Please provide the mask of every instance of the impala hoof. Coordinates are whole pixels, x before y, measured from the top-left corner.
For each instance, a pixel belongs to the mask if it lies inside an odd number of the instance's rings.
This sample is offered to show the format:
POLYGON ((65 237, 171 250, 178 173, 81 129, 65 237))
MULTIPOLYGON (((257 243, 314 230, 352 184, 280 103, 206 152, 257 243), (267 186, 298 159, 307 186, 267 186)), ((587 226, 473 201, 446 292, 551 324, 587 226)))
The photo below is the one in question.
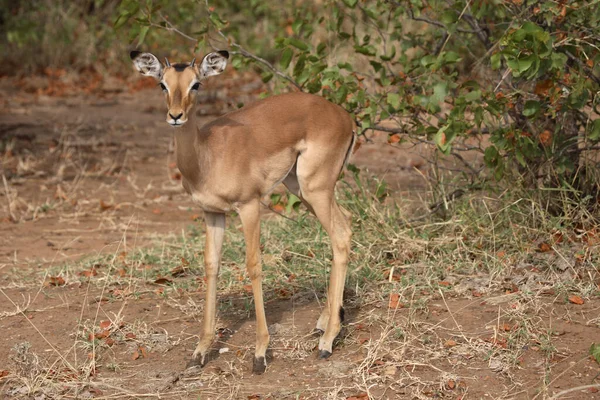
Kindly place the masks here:
POLYGON ((192 357, 192 359, 187 363, 186 368, 187 369, 192 368, 197 366, 202 367, 206 366, 207 358, 209 357, 203 356, 198 356, 196 357, 192 357))
POLYGON ((257 357, 259 358, 254 358, 252 372, 255 374, 259 375, 264 373, 266 369, 266 364, 265 357, 257 357))
POLYGON ((312 331, 312 335, 315 336, 319 337, 323 335, 325 332, 324 330, 317 328, 316 328, 312 331))
POLYGON ((332 354, 333 353, 326 350, 320 350, 318 356, 319 359, 328 359, 332 354))

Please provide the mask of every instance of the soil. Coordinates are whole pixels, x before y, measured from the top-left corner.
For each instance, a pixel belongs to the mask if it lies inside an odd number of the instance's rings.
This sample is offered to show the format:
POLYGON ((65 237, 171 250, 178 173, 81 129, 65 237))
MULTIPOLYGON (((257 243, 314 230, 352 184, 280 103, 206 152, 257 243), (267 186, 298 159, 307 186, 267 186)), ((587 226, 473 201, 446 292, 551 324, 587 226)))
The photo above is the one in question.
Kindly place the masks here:
MULTIPOLYGON (((322 305, 314 297, 303 295, 267 304, 267 315, 272 333, 272 352, 267 372, 259 377, 250 373, 254 335, 253 313, 239 310, 220 314, 220 332, 213 359, 203 370, 184 368, 196 344, 201 312, 183 307, 191 301, 200 301, 202 292, 165 296, 161 285, 149 285, 138 297, 109 298, 95 285, 76 283, 34 286, 13 277, 97 254, 114 254, 149 245, 165 235, 181 234, 201 215, 182 189, 173 158, 171 132, 164 121, 162 97, 152 82, 115 78, 90 92, 49 93, 54 81, 52 77, 41 77, 29 83, 10 78, 1 78, 0 144, 3 181, 0 220, 0 392, 4 398, 34 397, 14 364, 17 343, 30 342, 30 353, 38 356, 47 380, 55 373, 54 392, 70 398, 234 398, 255 399, 304 398, 393 398, 514 399, 547 398, 565 389, 598 383, 599 366, 589 355, 589 346, 600 337, 599 325, 588 323, 599 314, 600 301, 592 299, 581 306, 548 296, 539 299, 538 312, 528 315, 548 329, 552 351, 543 342, 524 343, 515 361, 501 356, 523 322, 506 317, 518 304, 517 299, 459 298, 433 296, 427 307, 389 309, 387 304, 363 304, 357 299, 349 299, 348 326, 331 359, 316 360, 317 339, 312 333, 322 305), (75 358, 92 357, 95 362, 79 363, 91 368, 85 380, 67 368, 61 358, 75 358), (94 346, 86 350, 72 348, 77 338, 105 331, 94 346), (89 332, 78 329, 80 321, 91 321, 89 332)), ((423 156, 428 149, 387 145, 386 136, 373 135, 373 142, 362 144, 351 162, 388 182, 395 197, 426 192, 429 167, 423 156)), ((200 109, 205 121, 254 98, 265 88, 251 76, 228 75, 225 83, 212 83, 206 86, 200 109)), ((600 399, 600 393, 594 388, 578 390, 562 398, 600 399)), ((248 296, 238 296, 231 301, 241 306, 248 296)), ((36 361, 29 358, 29 370, 34 372, 36 361)))

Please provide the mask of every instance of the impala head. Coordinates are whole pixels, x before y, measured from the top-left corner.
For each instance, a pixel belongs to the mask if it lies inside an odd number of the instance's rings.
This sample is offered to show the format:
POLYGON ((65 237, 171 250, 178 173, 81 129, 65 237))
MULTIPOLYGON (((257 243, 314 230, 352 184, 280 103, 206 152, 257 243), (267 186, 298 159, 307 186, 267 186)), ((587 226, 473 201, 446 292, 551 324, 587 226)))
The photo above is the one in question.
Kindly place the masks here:
POLYGON ((189 63, 180 63, 172 64, 165 58, 164 66, 152 53, 143 53, 136 51, 131 51, 130 56, 136 69, 144 75, 154 77, 165 94, 168 108, 166 121, 173 127, 179 127, 186 123, 194 105, 201 82, 208 77, 222 73, 226 66, 229 55, 228 51, 218 51, 207 54, 200 63, 195 63, 195 58, 189 63))

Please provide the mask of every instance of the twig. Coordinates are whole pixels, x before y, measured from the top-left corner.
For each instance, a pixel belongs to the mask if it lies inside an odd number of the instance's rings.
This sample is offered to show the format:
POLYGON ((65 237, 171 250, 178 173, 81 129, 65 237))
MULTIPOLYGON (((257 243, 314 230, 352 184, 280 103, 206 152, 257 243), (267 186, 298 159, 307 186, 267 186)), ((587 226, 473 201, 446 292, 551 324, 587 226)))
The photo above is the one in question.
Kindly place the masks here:
POLYGON ((588 77, 593 80, 596 84, 600 85, 600 78, 596 77, 590 69, 579 59, 573 55, 570 51, 566 50, 564 53, 568 56, 568 58, 578 63, 588 77))
POLYGON ((586 385, 575 387, 561 391, 550 398, 550 400, 554 400, 559 398, 569 393, 582 390, 592 389, 596 388, 600 388, 600 384, 593 384, 589 385, 586 385))
POLYGON ((12 221, 13 222, 17 222, 17 220, 12 210, 12 202, 10 198, 10 193, 5 175, 3 174, 2 173, 2 177, 6 196, 8 205, 8 209, 9 215, 12 221))

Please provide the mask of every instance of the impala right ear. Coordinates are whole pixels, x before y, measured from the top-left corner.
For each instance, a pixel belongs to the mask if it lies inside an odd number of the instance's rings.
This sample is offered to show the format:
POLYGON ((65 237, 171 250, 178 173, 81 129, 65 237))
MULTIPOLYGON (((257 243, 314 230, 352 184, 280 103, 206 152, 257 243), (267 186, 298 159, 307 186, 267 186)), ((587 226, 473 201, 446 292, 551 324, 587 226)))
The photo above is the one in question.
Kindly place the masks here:
POLYGON ((217 75, 223 72, 227 64, 227 61, 229 57, 229 53, 224 50, 213 52, 208 54, 204 57, 200 66, 200 72, 202 78, 206 78, 210 76, 217 75))
POLYGON ((157 57, 150 53, 142 53, 138 51, 131 51, 130 56, 136 69, 145 76, 151 76, 158 80, 162 79, 163 67, 157 57))

